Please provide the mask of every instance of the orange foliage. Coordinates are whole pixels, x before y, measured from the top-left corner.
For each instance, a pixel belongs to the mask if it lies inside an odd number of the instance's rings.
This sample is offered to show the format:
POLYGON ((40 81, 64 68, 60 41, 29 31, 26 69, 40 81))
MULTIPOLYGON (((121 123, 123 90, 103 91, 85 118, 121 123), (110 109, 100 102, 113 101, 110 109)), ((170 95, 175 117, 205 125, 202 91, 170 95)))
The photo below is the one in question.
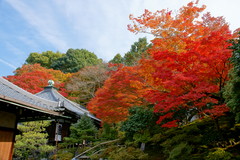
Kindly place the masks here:
POLYGON ((23 89, 29 92, 34 94, 39 92, 43 90, 43 87, 47 86, 48 79, 49 80, 54 78, 51 74, 40 71, 34 71, 32 72, 26 72, 21 75, 12 76, 8 76, 6 79, 11 82, 23 89))
MULTIPOLYGON (((196 110, 195 114, 205 115, 207 114, 215 118, 216 117, 221 115, 229 109, 223 104, 223 100, 220 92, 228 77, 228 72, 231 66, 229 64, 228 59, 231 55, 231 51, 227 49, 230 44, 226 40, 230 39, 231 35, 223 37, 219 32, 219 34, 215 32, 200 41, 186 43, 187 52, 178 53, 166 51, 164 52, 156 52, 152 53, 153 59, 147 61, 148 65, 142 59, 142 70, 149 72, 148 68, 155 68, 154 72, 148 73, 152 75, 148 82, 152 86, 152 90, 147 93, 146 98, 155 105, 155 112, 159 112, 164 114, 175 113, 181 110, 196 110), (210 108, 207 104, 211 104, 210 108)), ((160 117, 158 123, 161 123, 170 117, 160 117)), ((173 117, 179 117, 173 114, 172 117, 173 121, 177 122, 173 117)), ((167 126, 165 123, 163 126, 167 126)))
POLYGON ((227 42, 234 37, 223 17, 213 17, 208 13, 203 15, 201 20, 198 16, 204 11, 205 6, 198 7, 196 3, 190 2, 187 6, 183 6, 175 16, 169 10, 163 10, 153 13, 147 10, 142 16, 135 18, 130 14, 133 24, 128 26, 129 31, 136 33, 150 33, 156 37, 152 40, 153 46, 148 51, 151 55, 150 59, 141 59, 139 66, 131 67, 124 67, 115 72, 105 83, 104 87, 97 91, 96 96, 88 105, 88 109, 99 118, 107 122, 116 122, 125 120, 128 115, 128 110, 131 106, 152 103, 156 112, 161 114, 158 121, 164 127, 175 127, 186 122, 186 118, 196 115, 204 116, 209 115, 215 118, 224 114, 228 109, 225 104, 220 91, 223 87, 228 77, 228 72, 231 67, 228 60, 231 56, 231 50, 227 49, 231 44, 227 42))
POLYGON ((111 77, 105 81, 104 86, 97 91, 94 98, 89 102, 87 107, 89 111, 94 114, 103 121, 109 123, 115 123, 120 121, 124 121, 128 115, 128 109, 133 106, 142 105, 146 103, 144 100, 144 95, 148 89, 144 84, 144 80, 137 71, 139 69, 136 67, 121 67, 111 75, 111 77))
POLYGON ((16 70, 15 73, 16 77, 18 75, 23 75, 21 74, 37 71, 42 71, 46 73, 48 73, 52 75, 53 75, 54 78, 60 82, 65 82, 68 78, 72 76, 72 74, 70 73, 64 73, 59 70, 49 69, 45 69, 47 68, 40 66, 42 65, 35 63, 37 64, 26 64, 16 70))
POLYGON ((195 6, 193 2, 192 2, 185 6, 180 9, 178 14, 174 16, 171 11, 164 9, 153 13, 147 10, 146 9, 144 14, 138 18, 134 18, 133 16, 129 16, 131 21, 132 19, 133 25, 128 25, 128 29, 134 33, 138 33, 140 32, 153 34, 156 38, 151 42, 154 44, 151 50, 162 51, 169 50, 167 51, 181 52, 185 51, 186 43, 185 45, 184 39, 193 40, 202 36, 208 34, 208 32, 204 30, 203 25, 197 20, 200 13, 205 9, 205 5, 200 7, 195 6))
POLYGON ((180 53, 186 51, 186 46, 188 41, 198 41, 202 39, 212 33, 217 31, 223 35, 229 34, 229 30, 228 25, 225 21, 223 17, 216 17, 218 18, 213 17, 208 13, 204 14, 201 22, 199 15, 205 10, 206 6, 202 6, 198 7, 196 3, 191 2, 186 5, 188 6, 183 6, 176 15, 173 15, 172 12, 165 9, 153 13, 145 9, 145 13, 139 17, 135 18, 130 14, 130 20, 132 20, 133 25, 128 25, 129 30, 134 33, 149 33, 155 36, 155 40, 152 40, 153 46, 150 50, 151 52, 162 51, 166 51, 164 50, 180 53))
POLYGON ((63 96, 67 96, 68 95, 66 89, 64 89, 64 82, 69 78, 71 74, 65 74, 59 70, 47 69, 43 67, 38 64, 27 64, 29 65, 24 65, 20 68, 15 71, 15 73, 16 75, 6 77, 6 79, 23 89, 28 91, 29 92, 34 94, 44 90, 42 89, 48 85, 48 80, 54 80, 56 89, 57 88, 59 88, 59 91, 63 96))
POLYGON ((162 123, 164 127, 170 127, 177 126, 177 123, 182 121, 182 117, 178 115, 183 110, 186 112, 195 110, 194 114, 209 115, 215 118, 229 110, 223 102, 222 96, 220 92, 224 85, 228 77, 228 72, 231 67, 228 60, 231 56, 231 50, 227 49, 230 45, 227 41, 235 37, 231 33, 227 24, 222 17, 213 17, 208 13, 202 17, 202 21, 196 20, 205 7, 197 7, 191 2, 185 7, 181 8, 179 13, 176 17, 171 17, 171 12, 164 10, 153 13, 147 11, 139 18, 131 18, 135 26, 129 26, 129 30, 136 33, 141 32, 149 32, 157 36, 153 41, 153 47, 149 51, 152 56, 151 60, 141 60, 141 72, 147 77, 145 82, 153 88, 146 95, 147 100, 155 105, 155 112, 160 112, 162 115, 159 119, 158 123, 162 123))

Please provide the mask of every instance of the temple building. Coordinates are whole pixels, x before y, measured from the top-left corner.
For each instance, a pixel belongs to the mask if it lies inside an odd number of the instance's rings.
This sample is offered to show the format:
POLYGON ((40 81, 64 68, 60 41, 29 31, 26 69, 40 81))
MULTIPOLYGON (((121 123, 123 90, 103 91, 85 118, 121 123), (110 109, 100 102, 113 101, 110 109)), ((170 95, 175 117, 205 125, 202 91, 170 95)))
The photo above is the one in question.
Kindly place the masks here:
POLYGON ((50 80, 48 86, 44 87, 44 90, 36 94, 35 95, 44 99, 58 103, 58 105, 61 109, 62 114, 70 118, 60 118, 56 119, 53 121, 51 126, 47 128, 49 135, 49 141, 52 142, 56 141, 56 134, 55 130, 60 126, 62 131, 59 136, 58 141, 62 141, 63 137, 69 136, 69 128, 72 123, 76 123, 78 119, 85 114, 93 120, 94 124, 98 127, 100 126, 100 120, 94 116, 83 106, 74 102, 69 100, 60 94, 54 86, 53 87, 54 82, 50 80))
POLYGON ((91 114, 82 106, 67 99, 57 92, 57 91, 53 86, 52 80, 47 87, 45 87, 43 91, 35 95, 28 92, 20 88, 12 83, 1 77, 0 78, 0 159, 9 160, 13 159, 12 158, 14 141, 15 141, 15 136, 17 133, 17 123, 22 122, 40 120, 52 120, 52 125, 48 129, 50 142, 58 141, 62 141, 63 137, 69 135, 69 128, 72 123, 76 123, 81 116, 85 114, 90 117, 94 121, 96 125, 100 125, 100 120, 95 117, 91 114))

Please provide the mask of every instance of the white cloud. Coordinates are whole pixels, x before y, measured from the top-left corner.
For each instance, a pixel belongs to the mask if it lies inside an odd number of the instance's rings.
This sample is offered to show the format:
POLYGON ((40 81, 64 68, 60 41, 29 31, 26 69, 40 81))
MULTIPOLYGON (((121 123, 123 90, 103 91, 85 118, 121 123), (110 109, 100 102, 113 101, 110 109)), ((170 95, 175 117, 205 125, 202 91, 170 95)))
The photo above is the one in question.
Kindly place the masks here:
POLYGON ((105 60, 110 60, 118 53, 125 54, 130 48, 131 44, 136 41, 137 41, 139 37, 142 37, 142 35, 135 35, 127 30, 127 26, 130 22, 128 17, 131 12, 131 6, 136 5, 131 3, 131 1, 120 0, 116 1, 97 0, 91 1, 61 1, 55 0, 56 8, 62 8, 61 16, 62 15, 67 18, 67 22, 72 26, 72 32, 74 32, 76 41, 79 42, 77 47, 82 47, 94 52, 99 57, 105 60))
MULTIPOLYGON (((124 54, 129 50, 131 45, 141 37, 147 36, 149 40, 150 36, 143 34, 135 35, 127 30, 127 24, 131 23, 128 18, 130 14, 134 14, 135 17, 139 16, 147 9, 153 12, 163 9, 169 8, 169 10, 177 10, 182 6, 186 4, 192 0, 183 1, 175 0, 130 0, 132 1, 124 0, 90 0, 86 1, 80 0, 76 0, 66 1, 62 0, 46 1, 37 0, 31 1, 7 0, 10 5, 14 8, 25 18, 28 23, 32 25, 33 29, 37 30, 40 36, 51 44, 58 50, 64 52, 70 48, 84 48, 95 53, 99 57, 105 60, 110 60, 118 53, 124 54)), ((237 14, 230 14, 232 11, 231 7, 235 6, 235 12, 237 12, 237 7, 239 3, 237 0, 231 0, 231 4, 226 2, 225 0, 205 1, 209 9, 208 10, 213 11, 214 15, 222 12, 227 13, 227 20, 237 21, 237 14)))
POLYGON ((37 41, 27 38, 29 37, 24 36, 20 36, 17 38, 25 44, 32 48, 36 49, 40 46, 35 42, 37 41))
POLYGON ((22 50, 16 47, 11 43, 9 42, 5 42, 5 46, 7 47, 9 51, 12 51, 10 52, 17 56, 21 56, 25 54, 22 50))
POLYGON ((10 63, 0 58, 0 62, 10 67, 15 70, 17 67, 10 63))
POLYGON ((230 0, 228 1, 224 0, 220 0, 202 1, 200 0, 201 5, 202 4, 204 4, 207 6, 206 11, 210 12, 211 14, 212 15, 216 17, 223 16, 228 23, 229 23, 231 31, 232 30, 234 30, 240 27, 239 15, 239 11, 240 1, 238 0, 230 0))
POLYGON ((68 45, 67 45, 66 41, 62 40, 62 37, 61 30, 58 29, 59 25, 55 20, 54 14, 52 14, 52 10, 54 10, 54 8, 50 8, 48 4, 49 3, 37 3, 30 5, 29 3, 24 3, 23 1, 15 0, 8 0, 7 2, 22 15, 23 18, 38 31, 39 35, 42 36, 42 39, 45 39, 58 49, 62 50, 66 50, 68 45))
MULTIPOLYGON (((15 69, 15 65, 23 63, 29 53, 34 52, 43 52, 48 50, 64 52, 70 48, 83 48, 95 53, 100 58, 106 61, 110 60, 118 53, 123 54, 130 50, 131 45, 141 37, 147 37, 149 41, 154 37, 144 34, 134 34, 127 30, 127 25, 131 23, 129 19, 129 14, 133 14, 136 18, 144 13, 144 8, 154 12, 163 9, 167 9, 175 11, 192 0, 33 0, 3 0, 1 5, 0 16, 1 20, 0 33, 2 42, 1 47, 2 50, 0 62, 8 66, 15 69), (12 64, 2 59, 11 59, 12 64), (2 17, 7 15, 9 17, 2 17)), ((239 0, 199 0, 200 4, 207 4, 206 11, 210 11, 213 16, 224 16, 229 23, 231 29, 236 29, 240 24, 238 13, 240 2, 239 0)))

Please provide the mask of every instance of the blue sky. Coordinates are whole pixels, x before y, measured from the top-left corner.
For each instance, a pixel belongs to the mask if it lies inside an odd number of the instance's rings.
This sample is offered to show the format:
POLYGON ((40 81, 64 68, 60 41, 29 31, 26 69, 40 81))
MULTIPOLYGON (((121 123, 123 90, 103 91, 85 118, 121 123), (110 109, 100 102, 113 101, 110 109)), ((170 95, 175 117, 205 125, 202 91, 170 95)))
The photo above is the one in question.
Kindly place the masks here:
MULTIPOLYGON (((18 67, 21 67, 30 53, 35 52, 41 53, 50 50, 55 52, 58 51, 64 53, 70 48, 86 49, 94 53, 100 58, 107 62, 111 59, 118 53, 123 54, 130 50, 130 46, 141 37, 148 36, 143 34, 135 35, 127 30, 127 25, 131 23, 129 19, 129 13, 135 16, 139 16, 143 13, 144 9, 148 9, 153 12, 157 10, 165 9, 176 10, 191 1, 189 0, 0 0, 0 76, 13 75, 13 71, 18 67)), ((223 16, 230 25, 232 31, 240 26, 239 12, 240 0, 200 0, 200 4, 206 4, 209 12, 215 16, 223 16)), ((153 37, 148 37, 149 40, 153 37)))

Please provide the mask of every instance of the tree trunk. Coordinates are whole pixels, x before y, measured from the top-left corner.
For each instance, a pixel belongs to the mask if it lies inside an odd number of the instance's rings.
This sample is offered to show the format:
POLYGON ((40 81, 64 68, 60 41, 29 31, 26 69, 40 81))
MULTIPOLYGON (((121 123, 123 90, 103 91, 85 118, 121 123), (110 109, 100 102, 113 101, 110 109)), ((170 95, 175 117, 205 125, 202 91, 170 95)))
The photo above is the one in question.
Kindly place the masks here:
POLYGON ((141 146, 140 148, 143 152, 145 149, 145 143, 141 143, 141 146))
POLYGON ((215 123, 217 131, 220 131, 220 128, 218 118, 216 118, 215 121, 215 123))

